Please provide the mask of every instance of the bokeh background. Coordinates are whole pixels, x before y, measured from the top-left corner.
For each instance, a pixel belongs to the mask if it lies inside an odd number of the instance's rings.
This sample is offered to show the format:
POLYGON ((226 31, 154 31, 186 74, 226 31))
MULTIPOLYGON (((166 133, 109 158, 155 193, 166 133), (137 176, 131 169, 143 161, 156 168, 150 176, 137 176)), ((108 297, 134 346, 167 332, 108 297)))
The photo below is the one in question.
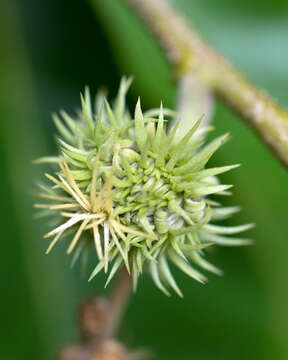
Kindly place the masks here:
MULTIPOLYGON (((63 0, 0 0, 0 169, 1 233, 0 290, 0 360, 29 359, 55 359, 59 348, 77 339, 77 309, 82 300, 89 296, 103 292, 103 277, 89 283, 78 267, 70 271, 69 260, 60 244, 48 258, 44 253, 47 243, 41 236, 47 229, 45 222, 33 219, 33 206, 36 180, 41 178, 43 169, 32 165, 32 159, 56 152, 54 135, 55 131, 50 114, 62 108, 71 111, 79 106, 79 92, 88 84, 94 94, 99 86, 107 85, 113 98, 122 74, 134 75, 135 79, 129 99, 132 106, 140 93, 144 107, 158 106, 162 99, 166 106, 173 107, 175 94, 173 75, 158 46, 140 23, 120 0, 97 0, 85 1, 63 0)), ((242 167, 223 177, 223 181, 236 184, 233 197, 225 199, 225 204, 241 204, 244 210, 228 223, 256 222, 257 226, 249 235, 255 239, 255 246, 243 248, 216 248, 208 257, 225 271, 225 276, 220 278, 210 275, 208 285, 199 285, 176 270, 176 275, 185 295, 184 300, 174 297, 167 298, 155 288, 148 276, 144 276, 137 292, 132 299, 119 335, 131 348, 145 347, 153 351, 155 359, 171 359, 224 360, 239 359, 288 360, 288 253, 287 232, 288 174, 244 123, 219 102, 215 116, 216 134, 231 131, 232 140, 219 151, 213 162, 219 164, 242 163, 242 167)), ((288 2, 284 0, 261 0, 234 2, 226 0, 174 0, 175 4, 213 46, 224 54, 256 84, 269 92, 283 106, 288 106, 288 2)))

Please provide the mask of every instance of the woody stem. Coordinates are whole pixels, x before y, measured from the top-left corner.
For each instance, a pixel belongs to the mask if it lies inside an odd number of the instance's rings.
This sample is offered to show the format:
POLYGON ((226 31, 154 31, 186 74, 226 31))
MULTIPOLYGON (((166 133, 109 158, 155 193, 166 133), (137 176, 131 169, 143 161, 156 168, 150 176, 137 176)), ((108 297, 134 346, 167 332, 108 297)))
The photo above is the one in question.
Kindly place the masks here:
POLYGON ((123 267, 119 274, 113 289, 112 290, 109 297, 110 306, 110 310, 108 315, 103 333, 104 337, 108 338, 112 338, 118 330, 119 325, 121 321, 132 291, 132 277, 128 273, 125 267, 123 267))
POLYGON ((215 95, 226 103, 248 123, 281 162, 288 168, 288 112, 279 106, 267 95, 252 84, 227 61, 224 57, 217 53, 203 42, 196 31, 170 6, 168 0, 125 0, 143 20, 151 31, 155 34, 156 38, 164 49, 168 58, 176 70, 176 75, 181 78, 183 75, 192 74, 196 74, 206 87, 212 91, 215 95))

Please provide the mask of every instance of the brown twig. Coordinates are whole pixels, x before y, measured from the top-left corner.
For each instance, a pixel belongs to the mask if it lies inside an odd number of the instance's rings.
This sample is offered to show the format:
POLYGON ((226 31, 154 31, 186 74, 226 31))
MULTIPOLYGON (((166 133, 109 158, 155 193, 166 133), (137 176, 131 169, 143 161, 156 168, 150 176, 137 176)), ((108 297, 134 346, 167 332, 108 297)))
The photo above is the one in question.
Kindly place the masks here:
POLYGON ((167 0, 124 0, 129 3, 132 7, 145 22, 151 31, 153 31, 161 44, 165 49, 169 59, 175 66, 178 74, 181 76, 188 73, 196 73, 202 80, 215 94, 226 102, 233 110, 241 115, 255 130, 260 137, 283 163, 288 167, 288 113, 280 107, 269 97, 263 92, 255 87, 238 72, 222 57, 205 44, 202 41, 195 30, 193 30, 177 12, 169 5, 167 0))
POLYGON ((127 270, 123 267, 113 288, 109 297, 110 311, 106 320, 105 329, 103 333, 106 338, 110 338, 114 336, 117 331, 127 304, 132 290, 132 281, 131 275, 128 274, 127 270))
POLYGON ((97 297, 89 300, 84 303, 80 310, 80 318, 81 340, 78 344, 67 347, 61 351, 59 359, 62 360, 130 360, 135 357, 131 356, 123 345, 114 340, 120 322, 131 292, 131 277, 127 272, 127 270, 123 267, 108 298, 102 297, 97 297))

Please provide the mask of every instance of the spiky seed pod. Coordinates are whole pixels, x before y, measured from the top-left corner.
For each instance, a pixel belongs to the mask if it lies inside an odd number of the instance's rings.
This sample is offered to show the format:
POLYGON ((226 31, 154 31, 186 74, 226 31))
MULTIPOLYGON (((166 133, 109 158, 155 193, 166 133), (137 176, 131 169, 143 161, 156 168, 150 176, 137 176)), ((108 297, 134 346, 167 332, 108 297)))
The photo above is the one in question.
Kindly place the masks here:
POLYGON ((39 195, 45 199, 49 200, 49 204, 35 204, 50 214, 56 215, 59 225, 44 236, 47 238, 54 237, 47 250, 48 254, 57 241, 69 234, 72 238, 66 253, 74 253, 72 264, 76 261, 80 254, 94 243, 98 259, 98 263, 91 275, 90 280, 102 270, 109 273, 106 284, 108 284, 120 267, 124 264, 128 272, 132 272, 134 285, 136 290, 138 277, 147 266, 155 283, 165 294, 169 294, 166 287, 170 286, 178 295, 182 294, 169 268, 169 260, 184 272, 198 281, 205 282, 206 277, 190 264, 192 262, 199 267, 217 274, 222 272, 204 259, 204 249, 214 244, 225 245, 243 245, 251 243, 248 239, 231 238, 226 236, 248 230, 252 224, 230 227, 219 226, 209 223, 226 218, 238 211, 239 207, 223 207, 216 201, 209 199, 208 195, 224 195, 232 185, 221 185, 216 176, 238 166, 236 165, 213 168, 206 168, 207 163, 216 150, 227 140, 228 135, 217 138, 206 146, 202 147, 203 140, 197 131, 201 120, 197 121, 185 136, 178 141, 177 123, 167 131, 167 122, 164 117, 176 115, 173 111, 161 107, 143 113, 138 99, 134 117, 130 115, 124 100, 132 79, 122 78, 118 95, 112 107, 100 93, 96 98, 94 112, 91 103, 89 89, 85 89, 85 96, 81 97, 82 109, 74 119, 62 111, 61 118, 55 115, 54 121, 59 133, 60 155, 54 158, 42 158, 38 162, 55 162, 60 167, 55 176, 45 174, 53 186, 42 186, 43 192, 39 195))

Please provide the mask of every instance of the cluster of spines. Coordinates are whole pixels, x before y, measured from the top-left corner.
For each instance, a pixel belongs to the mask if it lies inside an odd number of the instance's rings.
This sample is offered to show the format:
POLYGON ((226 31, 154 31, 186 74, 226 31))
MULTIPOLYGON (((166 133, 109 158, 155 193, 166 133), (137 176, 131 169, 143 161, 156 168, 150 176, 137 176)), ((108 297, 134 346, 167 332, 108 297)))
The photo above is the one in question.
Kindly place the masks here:
POLYGON ((225 227, 209 224, 210 220, 219 220, 227 217, 238 211, 238 207, 222 208, 215 202, 206 197, 211 194, 225 194, 230 185, 219 185, 216 176, 237 166, 237 165, 206 169, 205 166, 213 154, 227 139, 227 134, 217 139, 201 150, 203 141, 201 137, 191 141, 200 124, 200 119, 181 140, 176 141, 177 123, 167 133, 164 115, 176 115, 171 111, 163 108, 151 110, 143 114, 139 99, 136 106, 134 120, 126 109, 125 99, 131 80, 123 79, 113 109, 101 94, 96 101, 96 116, 93 112, 89 92, 86 88, 85 97, 81 96, 82 110, 75 120, 64 112, 61 113, 63 121, 54 115, 55 124, 62 138, 59 142, 62 152, 60 157, 43 159, 50 162, 60 162, 62 173, 57 181, 49 175, 48 176, 56 185, 55 191, 59 192, 59 188, 74 199, 66 204, 62 195, 58 197, 59 205, 40 205, 51 210, 59 210, 59 215, 71 217, 67 222, 46 235, 56 235, 52 244, 56 243, 66 229, 75 228, 76 232, 68 249, 70 253, 77 244, 81 248, 80 236, 85 231, 91 231, 99 259, 99 263, 91 275, 90 279, 103 269, 107 271, 109 262, 114 262, 108 277, 108 283, 123 262, 129 271, 132 266, 134 285, 136 289, 138 275, 143 272, 144 265, 148 262, 152 277, 156 285, 167 294, 165 284, 169 285, 180 295, 181 293, 170 271, 167 258, 177 265, 182 271, 199 281, 203 282, 207 279, 190 265, 189 259, 204 269, 220 274, 220 270, 203 259, 203 249, 213 244, 228 245, 241 245, 249 243, 250 240, 231 238, 225 236, 248 230, 252 225, 225 227), (70 204, 72 211, 69 215, 61 210, 70 204), (96 198, 98 203, 97 209, 92 205, 96 198), (149 183, 150 178, 154 178, 153 187, 149 183), (89 206, 83 206, 87 199, 89 206), (104 247, 104 258, 102 251, 102 243, 104 247), (80 220, 73 222, 73 217, 80 220), (77 199, 73 193, 79 194, 77 199), (75 225, 81 221, 80 227, 75 225))

